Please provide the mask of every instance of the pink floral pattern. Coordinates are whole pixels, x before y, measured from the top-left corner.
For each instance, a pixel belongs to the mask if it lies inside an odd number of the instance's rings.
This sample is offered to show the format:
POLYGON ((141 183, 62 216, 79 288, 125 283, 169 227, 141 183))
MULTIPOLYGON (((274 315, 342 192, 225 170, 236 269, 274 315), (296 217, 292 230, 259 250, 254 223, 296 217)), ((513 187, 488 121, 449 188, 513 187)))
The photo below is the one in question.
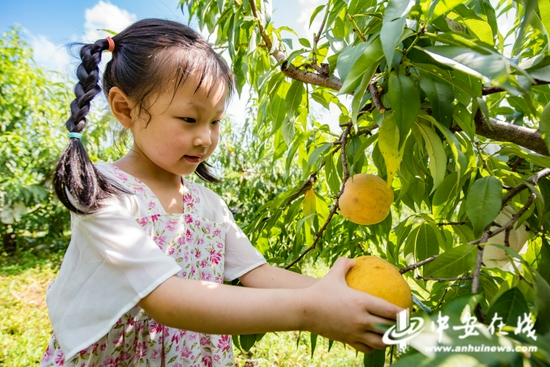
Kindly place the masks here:
MULTIPOLYGON (((54 335, 52 337, 39 366, 102 367, 151 366, 181 367, 192 366, 234 366, 231 337, 227 335, 210 335, 167 327, 157 323, 137 305, 119 319, 105 336, 67 361, 54 335)), ((137 179, 125 173, 112 164, 108 166, 120 183, 135 193, 147 214, 136 219, 146 232, 167 255, 173 257, 182 268, 177 275, 184 278, 205 280, 222 283, 224 278, 225 231, 226 223, 215 223, 199 217, 197 207, 200 202, 200 194, 195 184, 185 181, 184 209, 182 214, 165 213, 156 197, 147 186, 137 179)))

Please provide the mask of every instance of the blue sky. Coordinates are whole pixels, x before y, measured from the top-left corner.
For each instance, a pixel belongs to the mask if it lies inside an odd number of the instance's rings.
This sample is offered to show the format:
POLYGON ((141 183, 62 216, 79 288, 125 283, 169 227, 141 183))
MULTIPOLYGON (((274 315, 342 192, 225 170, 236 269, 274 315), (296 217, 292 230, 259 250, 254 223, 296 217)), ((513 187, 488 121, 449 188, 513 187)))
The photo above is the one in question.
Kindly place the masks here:
MULTIPOLYGON (((22 33, 25 40, 30 43, 35 52, 35 59, 38 64, 49 69, 61 71, 66 71, 67 64, 72 61, 65 49, 66 44, 77 41, 87 41, 92 42, 106 35, 98 29, 108 29, 119 31, 136 20, 151 17, 157 17, 180 21, 187 24, 187 19, 178 8, 178 0, 17 0, 5 0, 0 8, 0 33, 7 31, 11 26, 18 25, 22 28, 22 33)), ((320 4, 323 0, 273 0, 273 6, 274 10, 273 19, 277 26, 286 25, 305 35, 308 33, 306 27, 309 21, 308 17, 316 6, 320 4)), ((196 23, 190 25, 196 28, 196 23)))
MULTIPOLYGON (((66 45, 72 42, 93 42, 108 35, 100 29, 120 31, 136 20, 154 17, 175 20, 187 24, 187 19, 178 7, 178 0, 3 0, 0 9, 0 33, 7 32, 11 26, 20 25, 23 39, 32 46, 36 63, 43 68, 73 76, 77 60, 68 54, 66 45)), ((293 29, 303 37, 311 37, 312 33, 309 29, 309 18, 315 8, 327 0, 272 0, 273 12, 272 20, 276 27, 287 26, 293 29)), ((246 90, 242 98, 233 100, 227 112, 234 116, 243 116, 248 95, 246 90)), ((337 121, 336 117, 326 117, 331 121, 337 121)), ((190 25, 197 30, 196 22, 190 25)), ((315 22, 311 29, 317 29, 315 22)), ((319 111, 322 116, 324 111, 319 111)))

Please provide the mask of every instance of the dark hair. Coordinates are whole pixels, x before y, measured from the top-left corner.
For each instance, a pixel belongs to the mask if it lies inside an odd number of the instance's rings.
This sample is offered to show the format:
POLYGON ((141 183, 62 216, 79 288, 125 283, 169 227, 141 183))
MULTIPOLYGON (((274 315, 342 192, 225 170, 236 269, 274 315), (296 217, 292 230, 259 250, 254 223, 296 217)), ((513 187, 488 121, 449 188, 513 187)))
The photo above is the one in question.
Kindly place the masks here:
MULTIPOLYGON (((229 98, 233 91, 233 74, 225 62, 199 34, 190 28, 177 22, 159 19, 144 19, 133 24, 112 38, 115 44, 112 59, 107 64, 102 77, 103 90, 107 96, 112 87, 119 87, 134 102, 139 114, 144 112, 148 114, 146 103, 149 96, 160 93, 163 87, 170 83, 174 85, 174 95, 192 71, 200 75, 197 89, 202 86, 212 89, 218 81, 226 82, 229 98)), ((90 160, 80 140, 76 138, 70 138, 68 145, 60 157, 54 176, 54 186, 57 196, 68 209, 77 213, 90 213, 100 208, 104 199, 126 191, 112 183, 97 170, 90 160), (69 194, 78 203, 79 209, 69 199, 69 194)), ((77 69, 78 82, 74 89, 76 98, 71 102, 71 116, 65 124, 69 132, 81 133, 87 124, 86 117, 89 111, 91 101, 101 90, 99 83, 99 68, 102 52, 110 48, 107 39, 101 39, 92 44, 83 44, 80 50, 81 63, 77 69)), ((220 182, 217 178, 209 172, 207 162, 201 162, 195 172, 201 179, 211 182, 220 182)))

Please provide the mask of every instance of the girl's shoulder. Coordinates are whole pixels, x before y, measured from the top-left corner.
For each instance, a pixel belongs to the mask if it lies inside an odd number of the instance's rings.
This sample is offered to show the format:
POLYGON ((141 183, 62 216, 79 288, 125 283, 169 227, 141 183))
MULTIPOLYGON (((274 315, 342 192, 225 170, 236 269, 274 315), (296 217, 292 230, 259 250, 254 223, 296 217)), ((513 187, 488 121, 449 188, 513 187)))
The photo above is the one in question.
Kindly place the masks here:
MULTIPOLYGON (((197 210, 200 217, 210 219, 217 222, 227 222, 229 210, 223 199, 216 193, 212 190, 201 184, 196 182, 192 182, 188 180, 184 180, 184 185, 187 191, 190 195, 186 198, 190 199, 194 199, 197 210)), ((184 197, 184 202, 187 202, 185 195, 184 197)))

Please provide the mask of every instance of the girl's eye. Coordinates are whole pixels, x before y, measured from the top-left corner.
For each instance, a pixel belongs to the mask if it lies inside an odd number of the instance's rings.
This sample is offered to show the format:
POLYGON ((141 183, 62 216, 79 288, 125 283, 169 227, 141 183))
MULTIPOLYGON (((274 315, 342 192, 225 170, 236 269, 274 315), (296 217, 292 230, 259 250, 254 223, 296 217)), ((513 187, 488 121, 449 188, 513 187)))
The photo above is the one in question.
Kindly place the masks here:
POLYGON ((196 119, 188 117, 181 117, 180 119, 186 122, 191 123, 195 123, 196 121, 196 119))
POLYGON ((212 122, 213 125, 217 125, 220 124, 221 120, 216 120, 212 122))

